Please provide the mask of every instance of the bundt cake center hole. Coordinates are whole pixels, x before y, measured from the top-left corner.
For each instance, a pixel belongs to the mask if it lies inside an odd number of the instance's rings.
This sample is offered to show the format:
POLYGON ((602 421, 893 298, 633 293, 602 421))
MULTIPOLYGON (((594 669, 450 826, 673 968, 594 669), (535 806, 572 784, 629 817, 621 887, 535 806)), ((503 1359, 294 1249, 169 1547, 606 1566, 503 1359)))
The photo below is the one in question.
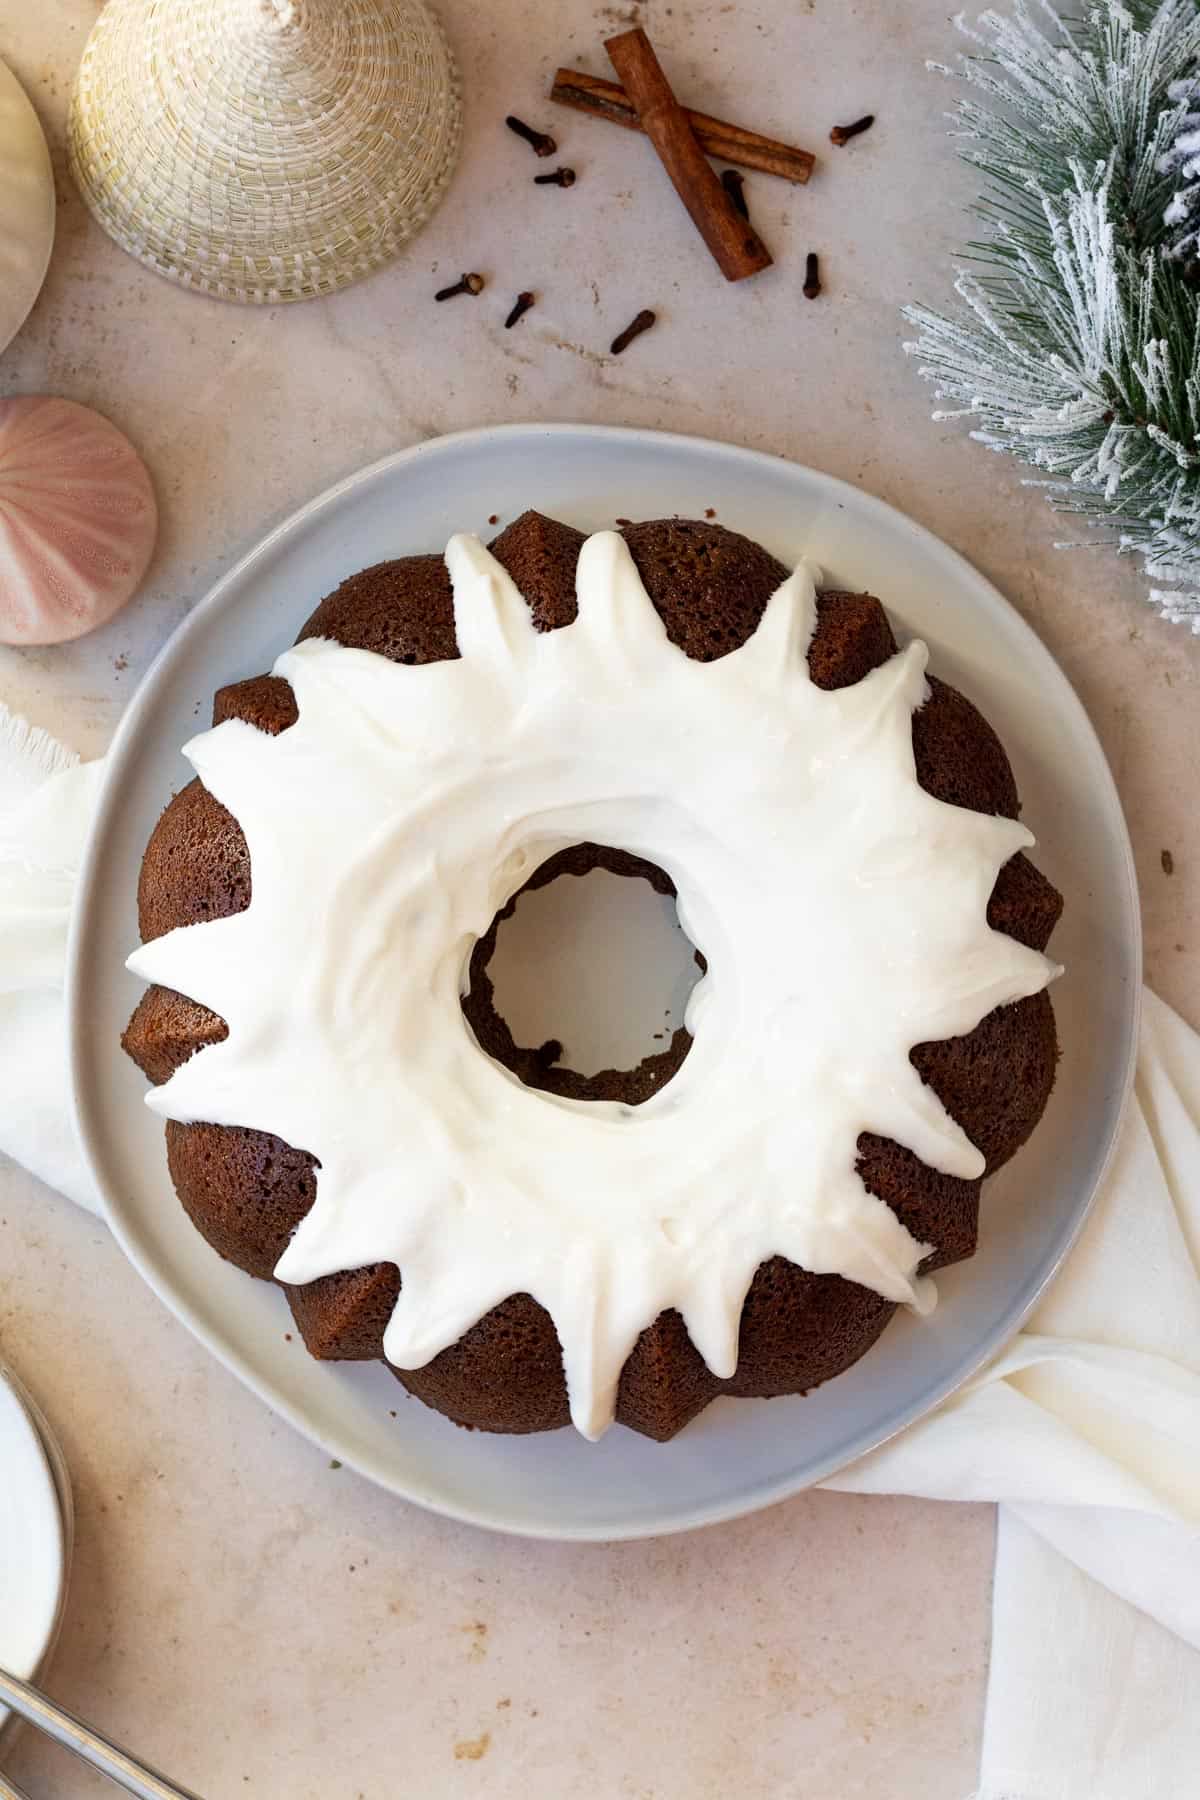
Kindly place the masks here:
POLYGON ((635 1105, 661 1089, 677 1070, 692 1045, 683 1023, 688 998, 704 964, 678 922, 673 884, 657 866, 606 846, 577 845, 545 862, 501 912, 474 951, 463 1009, 482 1047, 529 1086, 582 1099, 617 1099, 635 1105))

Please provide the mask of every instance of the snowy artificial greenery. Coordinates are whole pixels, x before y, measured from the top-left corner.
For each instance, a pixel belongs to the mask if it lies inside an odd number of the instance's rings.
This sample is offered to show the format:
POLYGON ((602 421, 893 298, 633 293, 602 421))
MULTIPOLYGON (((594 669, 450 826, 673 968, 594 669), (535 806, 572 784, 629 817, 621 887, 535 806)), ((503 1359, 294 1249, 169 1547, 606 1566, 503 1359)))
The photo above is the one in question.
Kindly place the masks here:
POLYGON ((921 335, 910 345, 945 406, 934 417, 974 417, 977 440, 1035 466, 1054 506, 1104 528, 1121 550, 1140 555, 1162 614, 1200 633, 1200 295, 1195 285, 1200 214, 1200 15, 1197 0, 1106 0, 1075 19, 1059 16, 1045 0, 1017 0, 1010 15, 988 12, 967 35, 972 45, 953 73, 968 85, 953 114, 964 157, 984 178, 976 210, 983 227, 954 283, 965 309, 949 317, 922 306, 904 310, 921 335))
POLYGON ((1176 188, 1164 216, 1168 231, 1168 255, 1183 264, 1188 278, 1195 285, 1200 279, 1200 109, 1200 79, 1194 76, 1173 83, 1168 91, 1172 103, 1186 103, 1186 109, 1173 144, 1163 159, 1163 169, 1175 176, 1176 188))
POLYGON ((1175 103, 1187 103, 1177 137, 1162 160, 1162 167, 1176 178, 1177 186, 1164 216, 1169 230, 1168 253, 1186 268, 1187 279, 1193 284, 1200 283, 1200 109, 1200 78, 1188 75, 1186 81, 1173 81, 1169 94, 1175 103))

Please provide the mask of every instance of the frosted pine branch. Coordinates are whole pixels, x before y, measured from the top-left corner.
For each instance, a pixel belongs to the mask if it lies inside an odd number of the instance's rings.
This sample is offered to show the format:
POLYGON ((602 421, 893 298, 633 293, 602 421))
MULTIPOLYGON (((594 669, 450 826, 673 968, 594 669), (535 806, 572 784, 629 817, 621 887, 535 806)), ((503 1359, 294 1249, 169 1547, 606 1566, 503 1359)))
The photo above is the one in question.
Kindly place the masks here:
POLYGON ((1017 0, 1011 13, 986 12, 972 29, 958 22, 972 45, 954 72, 966 87, 953 116, 962 154, 984 178, 977 210, 984 232, 953 284, 963 305, 949 314, 919 306, 904 309, 919 335, 911 345, 940 402, 935 418, 972 417, 979 442, 1031 464, 1054 506, 1105 530, 1119 550, 1142 557, 1154 605, 1200 634, 1200 333, 1196 291, 1187 279, 1200 231, 1200 14, 1193 0, 1121 6, 1110 0, 1068 24, 1042 0, 1017 0))
POLYGON ((1169 99, 1183 109, 1174 142, 1160 160, 1160 172, 1173 176, 1177 186, 1163 216, 1168 230, 1168 255, 1183 264, 1188 276, 1194 283, 1200 273, 1200 109, 1200 78, 1194 75, 1172 83, 1169 90, 1169 99))

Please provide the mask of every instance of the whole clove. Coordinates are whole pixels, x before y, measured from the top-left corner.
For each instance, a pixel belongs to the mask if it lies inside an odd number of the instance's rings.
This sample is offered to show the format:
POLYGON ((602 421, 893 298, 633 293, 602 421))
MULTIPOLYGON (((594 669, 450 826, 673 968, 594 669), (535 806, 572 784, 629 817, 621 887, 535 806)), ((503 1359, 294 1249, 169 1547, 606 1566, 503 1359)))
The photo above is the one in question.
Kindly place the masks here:
POLYGON ((656 315, 652 310, 642 309, 625 329, 615 337, 610 346, 610 354, 619 355, 639 336, 656 324, 656 315))
POLYGON ((573 168, 561 167, 551 172, 533 178, 536 185, 551 185, 563 188, 568 188, 574 185, 577 176, 573 168))
POLYGON ((527 291, 519 293, 515 302, 504 323, 506 329, 511 329, 534 304, 535 300, 534 293, 527 291))
POLYGON ((463 293, 478 297, 485 285, 484 276, 475 272, 462 274, 459 281, 436 292, 434 299, 440 303, 463 293))
POLYGON ((812 300, 818 297, 822 291, 819 274, 818 257, 817 252, 809 252, 806 257, 803 293, 806 298, 812 300))
POLYGON ((536 130, 514 115, 508 115, 505 120, 506 126, 531 146, 538 157, 547 157, 553 154, 557 147, 555 139, 549 135, 536 130))
POLYGON ((854 138, 870 129, 874 122, 874 114, 867 114, 847 125, 838 125, 832 128, 829 135, 831 143, 840 148, 854 138))
POLYGON ((744 178, 739 171, 727 167, 722 173, 720 179, 734 206, 743 219, 749 220, 749 212, 744 191, 744 178))

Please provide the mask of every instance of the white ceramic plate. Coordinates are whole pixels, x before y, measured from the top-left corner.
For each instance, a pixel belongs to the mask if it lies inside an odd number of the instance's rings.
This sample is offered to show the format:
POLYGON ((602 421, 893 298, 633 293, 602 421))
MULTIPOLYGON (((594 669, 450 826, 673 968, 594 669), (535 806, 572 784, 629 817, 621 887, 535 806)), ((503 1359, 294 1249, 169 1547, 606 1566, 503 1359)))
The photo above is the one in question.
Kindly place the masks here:
MULTIPOLYGON (((54 1642, 65 1594, 68 1552, 69 1490, 61 1494, 51 1461, 51 1452, 17 1385, 0 1368, 0 1666, 23 1679, 35 1679, 54 1642)), ((0 1706, 0 1736, 10 1715, 0 1706)))
POLYGON ((55 192, 50 155, 39 120, 20 83, 4 63, 0 61, 0 353, 4 350, 25 320, 43 284, 53 244, 56 216, 55 192))
POLYGON ((536 1536, 624 1538, 692 1527, 759 1507, 825 1477, 912 1421, 954 1389, 1017 1329, 1078 1231, 1109 1157, 1131 1077, 1140 979, 1140 938, 1132 857, 1114 785, 1089 721, 1056 664, 1006 601, 959 556, 883 503, 814 471, 730 446, 642 431, 565 426, 512 426, 442 438, 382 460, 301 509, 229 572, 183 624, 148 674, 117 733, 84 873, 69 963, 78 1123, 120 1243, 166 1304, 270 1405, 341 1460, 405 1497, 473 1523, 536 1536), (193 1230, 170 1190, 159 1123, 143 1105, 144 1080, 116 1045, 142 987, 122 967, 137 939, 135 885, 144 843, 168 796, 190 776, 178 747, 207 721, 214 688, 268 668, 319 599, 349 573, 382 558, 438 549, 459 528, 490 535, 489 514, 506 523, 530 504, 588 530, 610 525, 616 516, 701 515, 707 508, 787 561, 807 552, 839 585, 877 592, 900 630, 929 640, 934 670, 965 690, 991 718, 1011 753, 1041 866, 1067 897, 1054 949, 1070 971, 1054 992, 1064 1057, 1055 1096, 1033 1141, 984 1191, 980 1251, 970 1263, 938 1275, 941 1305, 925 1322, 899 1315, 863 1361, 807 1398, 718 1402, 667 1447, 616 1427, 595 1447, 566 1431, 526 1439, 462 1432, 408 1396, 381 1365, 317 1364, 304 1353, 280 1293, 222 1263, 193 1230))

